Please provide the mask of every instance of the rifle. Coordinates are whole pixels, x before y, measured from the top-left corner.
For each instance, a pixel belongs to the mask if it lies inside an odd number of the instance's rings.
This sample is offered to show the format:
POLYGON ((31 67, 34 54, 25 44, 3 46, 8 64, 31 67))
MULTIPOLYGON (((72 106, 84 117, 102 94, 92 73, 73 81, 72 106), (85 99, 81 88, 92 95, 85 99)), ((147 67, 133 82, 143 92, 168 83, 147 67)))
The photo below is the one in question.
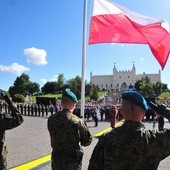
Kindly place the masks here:
POLYGON ((160 115, 161 115, 169 120, 170 120, 170 108, 164 104, 159 105, 154 103, 150 101, 148 103, 149 107, 160 115))
POLYGON ((163 116, 164 113, 167 108, 168 107, 164 104, 159 105, 151 101, 149 101, 148 104, 150 108, 159 114, 163 116))
POLYGON ((6 94, 2 92, 1 91, 1 96, 3 100, 5 100, 9 107, 9 108, 12 112, 12 114, 16 113, 20 113, 17 108, 13 105, 13 103, 7 94, 6 94))
POLYGON ((5 100, 10 107, 13 106, 12 102, 8 95, 3 92, 1 92, 1 96, 3 100, 5 100))

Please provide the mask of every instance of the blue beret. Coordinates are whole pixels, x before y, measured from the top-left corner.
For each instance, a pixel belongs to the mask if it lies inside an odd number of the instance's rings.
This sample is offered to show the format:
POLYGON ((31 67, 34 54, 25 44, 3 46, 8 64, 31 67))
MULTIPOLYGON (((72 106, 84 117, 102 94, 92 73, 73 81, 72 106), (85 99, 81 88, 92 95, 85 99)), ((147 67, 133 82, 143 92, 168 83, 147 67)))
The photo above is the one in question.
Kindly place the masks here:
POLYGON ((65 97, 69 97, 72 101, 77 102, 78 102, 76 95, 68 88, 64 90, 62 94, 63 98, 65 95, 65 97))
POLYGON ((144 97, 140 94, 135 91, 126 91, 128 92, 124 92, 122 95, 122 99, 125 100, 129 101, 133 103, 138 106, 139 106, 145 110, 148 110, 148 106, 146 101, 144 97))

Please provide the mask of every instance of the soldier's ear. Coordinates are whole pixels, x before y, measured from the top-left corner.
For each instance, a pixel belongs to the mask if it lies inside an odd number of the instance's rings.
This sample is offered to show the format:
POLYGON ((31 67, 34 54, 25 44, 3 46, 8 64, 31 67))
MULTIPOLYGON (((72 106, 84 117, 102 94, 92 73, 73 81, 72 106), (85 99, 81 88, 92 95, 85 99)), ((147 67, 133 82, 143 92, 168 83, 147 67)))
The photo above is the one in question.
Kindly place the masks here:
POLYGON ((76 107, 77 103, 75 102, 73 102, 74 107, 76 107))

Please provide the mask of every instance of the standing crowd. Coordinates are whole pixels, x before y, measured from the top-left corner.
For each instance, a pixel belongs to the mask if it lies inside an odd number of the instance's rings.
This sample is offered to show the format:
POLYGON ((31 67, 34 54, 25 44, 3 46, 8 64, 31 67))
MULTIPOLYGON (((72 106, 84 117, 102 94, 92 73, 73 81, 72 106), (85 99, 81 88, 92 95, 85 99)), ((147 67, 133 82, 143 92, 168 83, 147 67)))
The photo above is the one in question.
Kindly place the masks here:
MULTIPOLYGON (((147 102, 143 96, 134 90, 123 92, 121 98, 121 108, 114 104, 104 105, 101 103, 93 103, 93 105, 86 104, 84 112, 83 119, 81 117, 80 107, 76 95, 69 89, 65 89, 62 94, 61 103, 57 103, 53 108, 53 112, 48 119, 47 123, 47 127, 50 137, 52 151, 51 164, 52 170, 82 170, 82 162, 84 154, 83 147, 88 147, 92 142, 92 136, 89 129, 85 123, 89 121, 94 121, 94 127, 98 126, 98 123, 102 121, 109 121, 112 128, 112 130, 100 136, 90 158, 89 163, 88 170, 146 170, 155 170, 158 168, 160 161, 170 155, 170 129, 165 129, 162 122, 165 118, 170 120, 170 108, 165 105, 161 104, 160 105, 149 101, 147 102), (151 129, 147 129, 143 123, 143 121, 148 121, 148 110, 153 117, 153 123, 156 119, 158 122, 158 130, 154 131, 151 129), (116 122, 123 119, 124 119, 124 123, 120 126, 116 128, 116 122)), ((1 107, 0 122, 0 137, 1 145, 0 150, 1 154, 0 159, 0 170, 7 170, 6 152, 6 148, 4 145, 5 131, 16 127, 22 124, 24 120, 22 115, 18 108, 12 102, 8 96, 2 93, 2 105, 8 105, 8 111, 1 107)))

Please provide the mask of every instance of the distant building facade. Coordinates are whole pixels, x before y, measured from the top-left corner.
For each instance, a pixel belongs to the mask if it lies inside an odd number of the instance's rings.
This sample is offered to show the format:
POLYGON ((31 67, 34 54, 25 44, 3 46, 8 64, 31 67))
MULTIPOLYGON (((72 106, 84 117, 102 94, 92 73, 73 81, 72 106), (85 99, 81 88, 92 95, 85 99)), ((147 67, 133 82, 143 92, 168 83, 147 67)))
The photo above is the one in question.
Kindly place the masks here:
POLYGON ((147 73, 140 74, 136 74, 136 70, 134 62, 131 70, 126 70, 118 71, 115 64, 114 63, 113 74, 111 75, 92 75, 92 73, 90 73, 90 80, 91 84, 93 84, 99 87, 100 90, 105 89, 110 90, 114 90, 123 91, 128 89, 130 85, 134 86, 136 82, 137 81, 147 76, 150 80, 151 83, 161 82, 161 71, 160 71, 156 74, 145 74, 147 73))

